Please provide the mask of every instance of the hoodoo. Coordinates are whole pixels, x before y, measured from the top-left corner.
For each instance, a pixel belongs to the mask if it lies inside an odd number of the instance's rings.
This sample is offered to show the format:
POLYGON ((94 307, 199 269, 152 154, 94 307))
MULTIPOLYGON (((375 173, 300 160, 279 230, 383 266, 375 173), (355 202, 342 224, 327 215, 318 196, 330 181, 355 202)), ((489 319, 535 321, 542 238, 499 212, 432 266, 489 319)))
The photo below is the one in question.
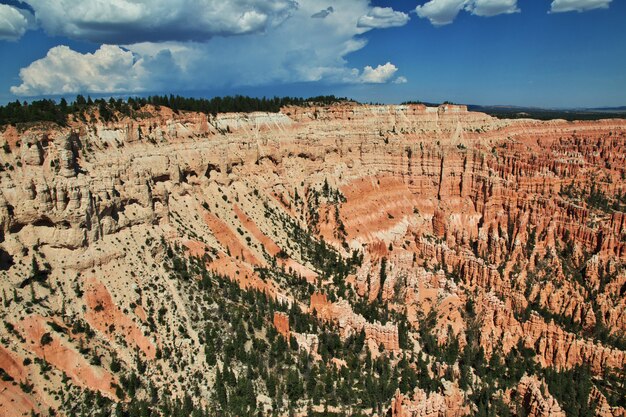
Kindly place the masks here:
POLYGON ((287 106, 276 112, 203 114, 147 105, 129 114, 117 113, 106 122, 95 106, 69 118, 65 127, 46 122, 0 128, 0 288, 1 292, 0 407, 3 415, 86 415, 94 410, 115 415, 157 415, 185 410, 194 415, 317 415, 466 416, 489 411, 495 415, 565 416, 574 408, 617 417, 625 412, 626 330, 626 121, 619 119, 575 122, 498 119, 460 106, 338 104, 287 106), (567 389, 573 378, 581 384, 573 395, 567 389))

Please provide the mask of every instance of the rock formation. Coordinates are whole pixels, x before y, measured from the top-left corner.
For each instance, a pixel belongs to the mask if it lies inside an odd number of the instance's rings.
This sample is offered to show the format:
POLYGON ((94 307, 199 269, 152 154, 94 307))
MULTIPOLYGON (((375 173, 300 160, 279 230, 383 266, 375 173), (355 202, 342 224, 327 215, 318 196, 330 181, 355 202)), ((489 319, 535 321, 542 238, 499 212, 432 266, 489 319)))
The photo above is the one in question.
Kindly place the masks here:
POLYGON ((379 323, 368 323, 363 316, 354 313, 350 305, 347 301, 343 300, 336 303, 330 303, 325 295, 317 293, 312 295, 309 308, 312 313, 324 320, 330 321, 337 325, 340 333, 344 338, 365 331, 365 340, 377 349, 381 344, 386 350, 395 351, 399 350, 398 329, 394 324, 390 323, 383 325, 379 323))
MULTIPOLYGON (((625 365, 626 286, 626 121, 501 120, 451 104, 435 108, 420 105, 378 106, 341 103, 330 106, 285 107, 278 113, 220 114, 216 116, 145 106, 133 118, 119 114, 116 121, 70 119, 66 127, 49 124, 0 127, 0 285, 2 313, 0 356, 0 406, 16 415, 67 409, 59 390, 77 394, 89 389, 111 402, 121 402, 121 368, 140 374, 144 385, 162 389, 167 380, 170 395, 182 399, 196 377, 203 381, 200 403, 210 404, 219 361, 212 362, 208 339, 216 336, 203 327, 223 312, 213 298, 185 290, 191 281, 208 286, 208 270, 285 307, 298 307, 307 319, 351 342, 363 332, 371 361, 386 358, 394 370, 405 359, 418 374, 439 380, 440 388, 399 392, 379 406, 395 416, 468 416, 470 389, 460 389, 460 360, 437 356, 436 348, 461 355, 466 347, 480 349, 486 361, 515 353, 521 347, 531 351, 538 368, 569 369, 586 365, 598 381, 608 372, 616 379, 625 365), (34 361, 46 370, 45 377, 36 372, 34 361)), ((326 341, 312 324, 305 332, 290 328, 288 316, 270 309, 260 322, 272 324, 288 342, 292 336, 317 365, 349 369, 349 361, 317 354, 326 341)), ((510 410, 520 406, 531 416, 564 415, 559 401, 537 375, 528 375, 517 382, 510 410)), ((624 415, 624 409, 598 389, 592 392, 601 415, 624 415)), ((482 383, 475 371, 464 376, 475 389, 482 383)), ((245 344, 244 352, 263 351, 263 344, 245 344)), ((271 408, 270 391, 258 395, 271 408)))
POLYGON ((525 376, 521 379, 517 389, 517 393, 521 400, 521 404, 528 416, 537 417, 566 417, 566 415, 562 410, 557 401, 548 394, 543 394, 547 391, 547 387, 535 378, 525 376))

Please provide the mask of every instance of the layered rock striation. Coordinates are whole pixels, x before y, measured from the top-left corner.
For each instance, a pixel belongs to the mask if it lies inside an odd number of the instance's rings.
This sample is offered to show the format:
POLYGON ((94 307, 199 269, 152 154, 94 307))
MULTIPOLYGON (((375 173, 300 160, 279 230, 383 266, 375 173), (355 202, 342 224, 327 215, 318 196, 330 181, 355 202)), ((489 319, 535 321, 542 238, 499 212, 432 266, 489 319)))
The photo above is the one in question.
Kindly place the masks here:
MULTIPOLYGON (((212 385, 216 366, 202 358, 202 313, 193 310, 197 300, 169 278, 171 252, 178 249, 244 288, 259 290, 286 311, 295 306, 345 339, 364 333, 369 352, 393 356, 394 367, 403 356, 441 370, 444 391, 400 393, 387 405, 395 416, 457 416, 470 414, 466 393, 458 388, 453 364, 440 364, 425 336, 431 333, 438 346, 480 346, 486 358, 508 354, 521 346, 531 350, 538 366, 562 370, 587 365, 597 379, 608 369, 623 369, 626 363, 623 339, 626 328, 626 214, 626 120, 587 122, 501 120, 454 105, 432 108, 420 105, 374 106, 346 103, 330 106, 286 107, 279 113, 223 114, 214 116, 147 106, 134 118, 120 116, 116 122, 70 120, 67 127, 46 124, 0 128, 0 288, 4 307, 0 366, 14 381, 26 381, 34 387, 29 393, 1 380, 0 405, 16 404, 10 415, 62 408, 62 398, 48 393, 70 382, 118 402, 119 379, 110 367, 149 368, 146 378, 158 385, 172 379, 171 394, 182 397, 190 374, 206 375, 212 385), (325 271, 330 260, 316 258, 306 246, 321 241, 342 259, 359 259, 345 275, 325 271), (24 359, 45 361, 57 372, 48 379, 38 377, 24 359), (183 371, 160 352, 174 348, 191 365, 183 371), (470 338, 473 327, 481 331, 477 341, 470 338), (69 331, 78 322, 84 333, 69 331)), ((545 394, 538 379, 529 376, 519 380, 517 403, 531 415, 564 415, 556 399, 545 394)), ((288 315, 279 312, 266 318, 288 342, 292 338, 319 362, 317 335, 290 330, 288 315)), ((594 391, 604 414, 624 412, 594 391)))

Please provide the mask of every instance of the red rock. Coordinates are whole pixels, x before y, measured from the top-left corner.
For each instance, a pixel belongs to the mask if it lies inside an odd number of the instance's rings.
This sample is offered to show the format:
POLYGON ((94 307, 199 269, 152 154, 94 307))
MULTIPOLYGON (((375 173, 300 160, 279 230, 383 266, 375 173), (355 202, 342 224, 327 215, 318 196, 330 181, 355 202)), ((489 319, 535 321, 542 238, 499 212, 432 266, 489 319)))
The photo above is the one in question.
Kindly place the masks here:
MULTIPOLYGON (((601 323, 614 335, 626 330, 625 214, 611 209, 602 211, 573 194, 592 186, 612 199, 626 190, 626 120, 571 122, 497 119, 453 105, 430 108, 422 105, 376 106, 344 103, 331 106, 286 107, 280 113, 222 114, 216 116, 145 106, 139 119, 120 115, 119 121, 85 123, 74 117, 65 128, 42 123, 19 130, 9 126, 0 132, 0 144, 6 143, 12 151, 3 157, 15 169, 3 171, 0 192, 0 247, 15 257, 16 265, 30 265, 30 248, 39 248, 52 265, 51 280, 61 289, 48 300, 51 311, 67 302, 72 313, 82 317, 82 304, 70 289, 74 271, 99 280, 84 287, 87 320, 125 359, 138 347, 149 356, 154 344, 142 334, 160 300, 125 313, 106 288, 150 288, 166 276, 164 250, 157 240, 186 246, 188 256, 204 258, 209 268, 246 288, 255 288, 282 303, 294 303, 290 290, 258 273, 270 260, 284 249, 289 257, 277 260, 277 266, 296 273, 317 286, 318 277, 280 222, 286 219, 306 228, 319 215, 318 228, 310 231, 346 255, 355 248, 363 253, 363 265, 346 279, 365 300, 380 300, 392 311, 405 312, 415 331, 421 326, 420 317, 435 312, 434 335, 441 344, 452 336, 465 345, 465 303, 471 293, 481 326, 480 343, 488 356, 501 347, 505 354, 520 342, 534 350, 541 365, 564 369, 587 362, 598 378, 606 368, 623 366, 625 353, 583 337, 601 323), (308 201, 295 202, 294 190, 308 196, 326 180, 347 199, 338 206, 321 200, 317 212, 308 201), (580 335, 535 315, 521 323, 514 312, 523 312, 531 302, 584 328, 580 335), (345 224, 347 251, 336 233, 340 223, 345 224), (573 243, 566 262, 559 258, 569 239, 573 243), (381 259, 386 258, 385 283, 380 281, 381 259), (119 336, 126 339, 129 350, 113 343, 119 336), (571 264, 582 275, 572 280, 571 264), (138 270, 135 278, 125 272, 138 270)), ((342 337, 363 330, 372 353, 380 346, 399 354, 397 326, 366 322, 346 301, 330 302, 323 294, 312 294, 309 312, 336 325, 342 337)), ((14 336, 1 334, 13 342, 5 348, 15 359, 21 356, 14 346, 51 357, 77 384, 108 392, 106 384, 99 385, 100 367, 92 367, 67 340, 54 348, 18 344, 14 336)), ((445 392, 428 395, 422 392, 395 398, 392 415, 469 415, 463 392, 447 386, 445 392)), ((537 395, 538 381, 527 380, 520 386, 532 414, 559 413, 547 397, 537 395)), ((317 338, 293 332, 280 314, 272 319, 281 333, 294 336, 300 346, 313 354, 317 349, 317 338)), ((27 409, 42 399, 6 394, 27 409)), ((24 317, 23 307, 11 303, 6 316, 24 317)), ((19 285, 18 273, 9 270, 6 289, 19 285)), ((183 343, 182 354, 195 358, 197 345, 183 343)), ((36 342, 49 327, 43 322, 29 338, 36 342)), ((188 321, 183 313, 170 311, 168 319, 188 321)), ((604 415, 609 413, 600 395, 594 392, 604 415)), ((327 279, 317 291, 334 284, 327 279)), ((206 371, 199 360, 194 370, 206 371)), ((437 375, 446 370, 435 366, 437 375)))
POLYGON ((65 372, 78 385, 99 391, 104 395, 112 399, 117 399, 113 385, 117 383, 116 379, 104 369, 92 365, 78 352, 63 342, 61 336, 57 335, 52 336, 52 341, 47 344, 41 344, 42 336, 46 333, 53 333, 48 327, 44 318, 37 316, 29 316, 23 320, 16 326, 27 341, 25 347, 61 371, 65 372))
POLYGON ((522 405, 526 411, 528 417, 566 417, 566 413, 561 408, 557 401, 549 394, 546 385, 533 377, 524 376, 520 381, 517 388, 517 393, 522 405))
POLYGON ((105 286, 94 278, 86 280, 84 299, 88 309, 85 315, 86 320, 96 329, 101 332, 113 341, 116 336, 120 336, 126 339, 128 343, 136 346, 143 352, 147 359, 154 359, 156 351, 154 344, 145 336, 135 322, 122 312, 114 302, 105 286))
POLYGON ((311 296, 309 311, 313 312, 320 318, 337 324, 342 337, 349 337, 350 335, 357 334, 363 330, 365 330, 366 340, 374 352, 378 352, 378 347, 382 344, 386 350, 393 351, 399 351, 398 330, 395 324, 389 323, 382 325, 379 323, 368 323, 363 316, 354 313, 349 303, 344 300, 334 303, 329 302, 325 294, 316 293, 311 296))
POLYGON ((290 339, 290 333, 289 318, 286 314, 279 312, 274 312, 273 323, 278 333, 285 337, 288 342, 290 339))

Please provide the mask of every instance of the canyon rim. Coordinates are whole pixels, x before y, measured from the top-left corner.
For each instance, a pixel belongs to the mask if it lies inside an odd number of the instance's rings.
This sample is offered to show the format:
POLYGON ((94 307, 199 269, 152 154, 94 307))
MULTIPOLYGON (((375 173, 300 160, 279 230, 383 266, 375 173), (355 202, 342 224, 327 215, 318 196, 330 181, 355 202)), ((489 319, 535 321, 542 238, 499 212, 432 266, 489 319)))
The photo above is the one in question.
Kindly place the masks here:
POLYGON ((338 100, 327 104, 308 102, 268 112, 206 114, 153 105, 86 105, 68 116, 66 123, 39 122, 4 126, 0 129, 0 315, 0 408, 6 417, 35 415, 86 416, 348 415, 405 417, 491 415, 560 416, 625 416, 626 380, 626 119, 584 121, 500 119, 456 105, 370 105, 338 100))

